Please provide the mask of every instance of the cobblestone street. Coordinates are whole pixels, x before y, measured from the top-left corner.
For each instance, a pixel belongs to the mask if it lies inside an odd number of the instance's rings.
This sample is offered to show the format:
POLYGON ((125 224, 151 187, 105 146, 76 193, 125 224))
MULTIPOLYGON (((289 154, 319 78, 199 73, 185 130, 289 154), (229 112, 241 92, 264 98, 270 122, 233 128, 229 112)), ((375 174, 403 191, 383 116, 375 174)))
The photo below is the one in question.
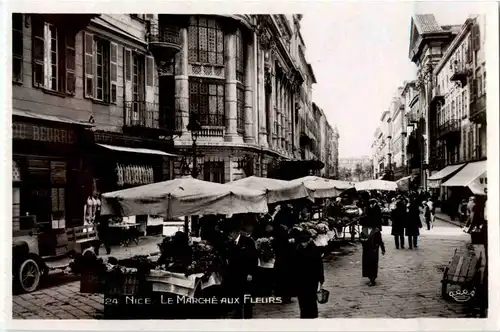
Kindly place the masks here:
MULTIPOLYGON (((385 227, 383 231, 387 252, 385 256, 381 256, 378 283, 376 287, 368 287, 367 280, 361 279, 361 245, 354 245, 346 248, 350 253, 337 256, 330 261, 325 262, 325 282, 324 287, 330 291, 330 299, 328 303, 320 306, 320 318, 372 318, 467 317, 461 305, 445 301, 440 296, 440 282, 444 268, 448 263, 456 248, 464 248, 468 237, 460 228, 442 221, 436 221, 435 227, 430 232, 422 228, 419 247, 415 250, 395 250, 390 234, 390 227, 385 227)), ((60 285, 42 289, 31 294, 17 295, 13 297, 13 319, 91 319, 100 317, 103 307, 101 295, 88 295, 79 293, 79 282, 73 279, 61 280, 60 285)), ((290 305, 258 305, 255 309, 254 318, 299 318, 298 302, 294 300, 290 305)))

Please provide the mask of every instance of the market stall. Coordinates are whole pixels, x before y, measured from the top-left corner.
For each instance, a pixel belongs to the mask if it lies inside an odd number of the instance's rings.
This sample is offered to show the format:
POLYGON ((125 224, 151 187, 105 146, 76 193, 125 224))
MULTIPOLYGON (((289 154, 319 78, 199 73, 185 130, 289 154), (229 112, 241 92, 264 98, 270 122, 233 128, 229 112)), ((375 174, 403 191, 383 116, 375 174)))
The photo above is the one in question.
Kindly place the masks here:
POLYGON ((373 190, 386 191, 396 191, 398 190, 398 186, 396 182, 391 181, 379 180, 368 180, 361 182, 355 183, 355 189, 358 191, 369 191, 373 190))
MULTIPOLYGON (((126 295, 133 295, 154 299, 156 305, 150 308, 161 308, 157 313, 143 312, 139 309, 131 311, 123 307, 118 311, 116 303, 114 309, 108 309, 107 318, 115 318, 124 312, 135 317, 150 317, 159 315, 166 318, 190 317, 198 312, 207 312, 211 310, 209 306, 203 310, 190 310, 193 299, 205 298, 207 293, 213 295, 220 287, 225 263, 223 250, 224 240, 211 243, 206 240, 191 238, 184 232, 177 231, 172 236, 166 237, 160 245, 161 255, 156 262, 146 257, 140 257, 118 262, 103 262, 91 253, 80 259, 78 273, 82 274, 82 291, 89 292, 89 280, 93 280, 104 286, 94 288, 91 292, 104 292, 106 298, 118 299, 122 305, 126 295), (165 299, 175 299, 174 303, 165 310, 165 299), (182 303, 178 303, 179 296, 187 299, 182 303), (92 263, 82 264, 82 259, 92 263), (115 271, 122 271, 118 278, 115 271)), ((103 194, 102 215, 117 215, 121 216, 140 215, 145 213, 163 216, 170 219, 182 216, 191 216, 266 213, 268 209, 265 191, 202 181, 188 177, 103 194)))
POLYGON ((176 179, 147 185, 103 194, 102 199, 102 214, 127 216, 134 215, 157 215, 171 218, 182 216, 216 214, 257 213, 264 213, 268 212, 266 193, 261 190, 254 190, 236 186, 230 186, 217 183, 198 180, 191 177, 184 177, 176 179))
POLYGON ((309 197, 309 193, 306 187, 300 182, 295 183, 291 181, 287 181, 276 179, 259 177, 255 176, 251 176, 228 183, 227 185, 235 185, 251 189, 262 190, 266 191, 267 195, 267 199, 269 204, 309 197))
POLYGON ((342 192, 346 190, 355 187, 348 182, 343 181, 333 180, 323 178, 315 176, 308 176, 301 178, 289 181, 294 184, 301 183, 306 187, 308 191, 310 196, 314 198, 327 198, 338 197, 342 192))

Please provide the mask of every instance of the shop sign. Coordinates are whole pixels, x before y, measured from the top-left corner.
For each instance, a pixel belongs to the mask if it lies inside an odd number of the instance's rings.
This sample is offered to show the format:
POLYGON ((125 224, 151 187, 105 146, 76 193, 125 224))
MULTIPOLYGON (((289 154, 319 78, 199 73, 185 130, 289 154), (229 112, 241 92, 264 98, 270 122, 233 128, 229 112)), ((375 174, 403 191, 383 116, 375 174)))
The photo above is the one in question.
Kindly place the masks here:
POLYGON ((14 122, 12 136, 13 140, 28 140, 51 143, 66 144, 75 144, 75 134, 73 130, 55 128, 39 125, 28 123, 14 122))
POLYGON ((117 183, 119 186, 130 185, 142 185, 149 184, 154 182, 154 171, 151 166, 137 165, 125 165, 117 164, 115 170, 117 177, 117 183))

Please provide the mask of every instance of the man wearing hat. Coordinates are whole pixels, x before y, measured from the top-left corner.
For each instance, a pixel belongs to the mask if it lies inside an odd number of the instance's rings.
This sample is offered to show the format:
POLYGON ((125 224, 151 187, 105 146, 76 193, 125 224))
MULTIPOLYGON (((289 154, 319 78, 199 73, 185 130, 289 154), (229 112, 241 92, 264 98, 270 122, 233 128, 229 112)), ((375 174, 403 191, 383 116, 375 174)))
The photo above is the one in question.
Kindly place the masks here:
POLYGON ((234 318, 252 318, 252 305, 250 301, 245 302, 244 294, 252 294, 252 281, 258 266, 258 253, 255 242, 250 236, 257 221, 255 216, 250 214, 240 214, 232 216, 234 228, 231 234, 231 240, 228 250, 228 257, 227 272, 225 278, 226 289, 230 297, 239 299, 239 303, 235 305, 235 314, 234 318))
POLYGON ((317 293, 324 281, 324 272, 323 263, 320 250, 311 239, 311 233, 306 230, 302 230, 298 236, 298 244, 296 252, 296 283, 300 313, 300 318, 306 319, 309 318, 317 318, 318 316, 317 293))

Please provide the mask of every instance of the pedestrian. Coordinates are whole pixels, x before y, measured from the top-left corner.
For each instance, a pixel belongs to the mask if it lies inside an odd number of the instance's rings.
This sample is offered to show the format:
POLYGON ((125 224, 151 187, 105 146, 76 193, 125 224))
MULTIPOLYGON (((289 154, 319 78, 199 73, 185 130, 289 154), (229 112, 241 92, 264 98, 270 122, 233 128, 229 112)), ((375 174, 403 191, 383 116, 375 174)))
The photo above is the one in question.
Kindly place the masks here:
POLYGON ((433 229, 435 218, 435 204, 432 198, 433 197, 429 197, 428 201, 427 199, 427 204, 430 210, 431 222, 431 226, 433 229))
POLYGON ((424 201, 424 218, 427 226, 427 230, 430 230, 431 228, 431 210, 428 204, 427 205, 427 201, 424 201))
POLYGON ((405 224, 406 236, 408 237, 408 241, 409 249, 413 249, 413 247, 418 248, 418 237, 420 233, 419 229, 423 226, 420 217, 420 211, 419 207, 418 200, 413 197, 410 201, 408 211, 408 216, 406 226, 405 224))
POLYGON ((385 246, 381 234, 380 230, 376 227, 365 227, 362 232, 362 241, 363 245, 362 254, 362 276, 368 278, 369 278, 369 285, 373 287, 376 283, 376 279, 378 275, 379 249, 381 249, 383 255, 385 255, 385 246))
POLYGON ((468 228, 467 232, 469 233, 473 231, 474 229, 479 227, 481 223, 481 215, 477 204, 476 203, 476 198, 475 196, 471 196, 467 205, 468 221, 466 227, 468 228))
POLYGON ((240 214, 233 216, 234 225, 238 225, 239 229, 237 228, 232 231, 230 236, 232 240, 229 245, 226 273, 224 280, 227 293, 231 298, 238 299, 238 303, 234 303, 235 309, 234 318, 252 318, 253 310, 251 301, 245 301, 245 295, 252 295, 252 281, 258 266, 258 253, 255 242, 250 236, 257 219, 253 215, 247 214, 240 214))
POLYGON ((380 232, 382 228, 382 212, 380 208, 376 199, 370 199, 369 204, 366 208, 364 212, 365 215, 363 219, 362 226, 374 228, 378 228, 380 232))
POLYGON ((395 209, 391 211, 392 228, 391 233, 394 237, 396 250, 400 248, 405 249, 405 241, 404 237, 405 223, 407 219, 407 213, 405 203, 402 201, 397 201, 395 209))
POLYGON ((306 230, 302 230, 299 234, 295 260, 297 293, 300 310, 300 319, 310 319, 318 317, 317 293, 324 282, 324 271, 323 262, 321 257, 321 253, 319 249, 312 240, 311 233, 306 230))
POLYGON ((461 203, 459 205, 459 209, 460 223, 464 225, 464 229, 466 227, 467 221, 467 201, 466 199, 462 199, 461 203))
POLYGON ((295 250, 295 245, 293 240, 292 242, 289 235, 288 228, 284 225, 280 225, 276 227, 273 242, 273 246, 275 254, 274 272, 275 288, 275 295, 282 298, 284 304, 291 302, 291 297, 294 295, 292 291, 293 285, 293 266, 295 250))
POLYGON ((101 216, 101 201, 99 198, 99 194, 95 193, 94 196, 94 201, 98 202, 95 206, 95 222, 97 230, 99 241, 95 247, 95 253, 98 257, 101 244, 105 247, 107 255, 111 255, 111 237, 109 223, 109 216, 101 216))

